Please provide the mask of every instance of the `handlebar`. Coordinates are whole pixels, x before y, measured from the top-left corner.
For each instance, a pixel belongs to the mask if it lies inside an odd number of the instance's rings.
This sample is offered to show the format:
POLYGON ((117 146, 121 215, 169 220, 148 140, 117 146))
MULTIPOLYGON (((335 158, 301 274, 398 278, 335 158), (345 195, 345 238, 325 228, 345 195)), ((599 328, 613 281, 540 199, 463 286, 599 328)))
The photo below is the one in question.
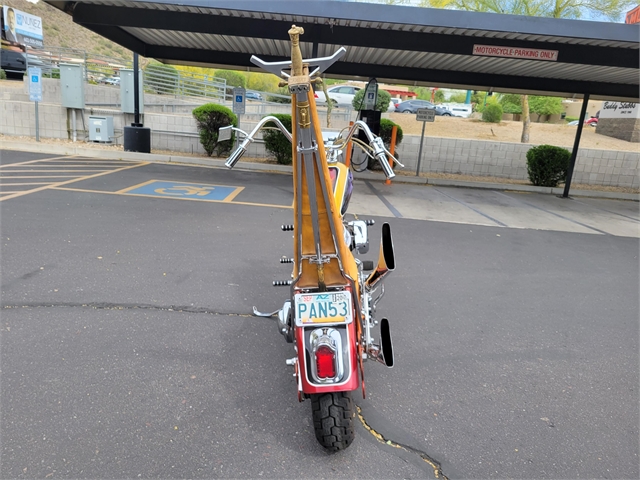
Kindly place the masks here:
POLYGON ((233 127, 232 130, 239 132, 247 136, 246 137, 235 151, 231 155, 227 160, 224 165, 230 169, 233 168, 246 151, 250 143, 254 141, 254 137, 261 128, 267 123, 271 121, 274 122, 291 143, 292 141, 292 135, 284 126, 279 119, 273 116, 267 116, 260 121, 249 134, 240 129, 233 127))
MULTIPOLYGON (((399 166, 404 167, 386 148, 381 138, 373 134, 367 124, 360 119, 350 128, 344 141, 345 144, 350 140, 358 129, 361 129, 366 135, 371 147, 372 153, 365 152, 370 156, 379 162, 384 172, 385 176, 389 179, 395 178, 395 174, 388 161, 387 156, 391 157, 399 166)), ((274 122, 278 129, 292 142, 292 135, 284 126, 279 119, 273 116, 267 116, 260 121, 249 134, 237 128, 233 127, 232 129, 247 136, 238 147, 225 162, 225 166, 229 168, 233 168, 247 150, 250 143, 254 141, 254 137, 265 124, 269 122, 274 122)))

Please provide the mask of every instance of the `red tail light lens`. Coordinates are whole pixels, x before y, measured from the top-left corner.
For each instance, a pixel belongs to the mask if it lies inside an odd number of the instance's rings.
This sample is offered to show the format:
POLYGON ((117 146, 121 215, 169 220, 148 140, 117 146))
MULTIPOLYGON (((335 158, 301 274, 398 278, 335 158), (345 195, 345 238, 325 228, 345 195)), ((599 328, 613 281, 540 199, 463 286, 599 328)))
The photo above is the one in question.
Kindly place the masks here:
POLYGON ((329 347, 325 345, 321 345, 316 351, 315 355, 316 357, 316 364, 318 377, 323 378, 333 378, 336 376, 335 363, 335 352, 329 347))
POLYGON ((314 92, 314 98, 319 98, 317 94, 317 93, 314 92))

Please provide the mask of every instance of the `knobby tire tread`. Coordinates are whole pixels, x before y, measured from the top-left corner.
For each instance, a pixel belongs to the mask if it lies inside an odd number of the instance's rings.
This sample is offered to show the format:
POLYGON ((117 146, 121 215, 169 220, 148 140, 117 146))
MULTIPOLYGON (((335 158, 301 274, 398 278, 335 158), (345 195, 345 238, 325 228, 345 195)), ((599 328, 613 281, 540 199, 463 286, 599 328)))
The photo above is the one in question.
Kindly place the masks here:
POLYGON ((346 449, 353 441, 355 437, 354 421, 355 413, 353 402, 351 396, 351 392, 332 392, 324 394, 311 394, 312 413, 315 433, 318 441, 324 448, 331 452, 335 452, 346 449))

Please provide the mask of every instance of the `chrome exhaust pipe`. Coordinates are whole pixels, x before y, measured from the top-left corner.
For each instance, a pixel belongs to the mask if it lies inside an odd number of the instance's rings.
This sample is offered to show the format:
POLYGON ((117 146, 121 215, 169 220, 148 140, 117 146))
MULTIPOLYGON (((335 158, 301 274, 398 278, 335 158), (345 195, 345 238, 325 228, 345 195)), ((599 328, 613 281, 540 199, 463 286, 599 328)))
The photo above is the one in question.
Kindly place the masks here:
POLYGON ((382 318, 380 322, 380 337, 381 345, 372 344, 367 351, 369 357, 383 364, 389 368, 394 367, 394 356, 391 336, 390 333, 389 322, 386 318, 382 318))
POLYGON ((369 276, 365 282, 365 286, 369 291, 375 288, 382 278, 395 269, 395 257, 390 225, 385 222, 382 226, 381 244, 378 264, 375 270, 369 276))

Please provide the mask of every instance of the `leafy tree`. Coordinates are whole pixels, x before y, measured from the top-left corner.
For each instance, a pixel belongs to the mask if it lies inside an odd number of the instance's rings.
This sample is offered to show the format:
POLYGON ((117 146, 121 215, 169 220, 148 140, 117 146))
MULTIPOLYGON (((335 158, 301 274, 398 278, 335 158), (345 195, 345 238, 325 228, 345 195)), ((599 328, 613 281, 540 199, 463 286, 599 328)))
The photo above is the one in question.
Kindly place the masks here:
POLYGON ((542 116, 557 114, 561 113, 563 109, 560 97, 538 96, 530 96, 529 98, 530 112, 537 114, 537 119, 538 123, 542 116))
POLYGON ((455 93, 450 96, 449 101, 451 103, 465 103, 466 99, 466 94, 464 93, 455 93))
POLYGON ((278 84, 280 80, 279 78, 272 74, 255 72, 248 72, 247 77, 246 88, 262 92, 269 92, 278 93, 278 84))
POLYGON ((522 114, 522 104, 521 95, 513 94, 504 94, 500 95, 499 102, 503 109, 503 113, 514 114, 522 114))
POLYGON ((215 76, 222 79, 226 80, 227 87, 246 87, 247 80, 245 76, 241 73, 236 71, 226 70, 215 70, 215 76))
MULTIPOLYGON (((385 112, 388 110, 389 104, 391 100, 391 96, 386 90, 379 89, 377 95, 377 101, 375 106, 375 110, 385 112)), ((355 95, 352 101, 352 105, 356 110, 360 110, 364 109, 364 103, 363 99, 365 91, 365 89, 360 89, 355 95)))
POLYGON ((443 91, 441 90, 437 90, 435 93, 434 98, 434 102, 438 104, 441 103, 443 103, 445 100, 445 95, 443 91))

